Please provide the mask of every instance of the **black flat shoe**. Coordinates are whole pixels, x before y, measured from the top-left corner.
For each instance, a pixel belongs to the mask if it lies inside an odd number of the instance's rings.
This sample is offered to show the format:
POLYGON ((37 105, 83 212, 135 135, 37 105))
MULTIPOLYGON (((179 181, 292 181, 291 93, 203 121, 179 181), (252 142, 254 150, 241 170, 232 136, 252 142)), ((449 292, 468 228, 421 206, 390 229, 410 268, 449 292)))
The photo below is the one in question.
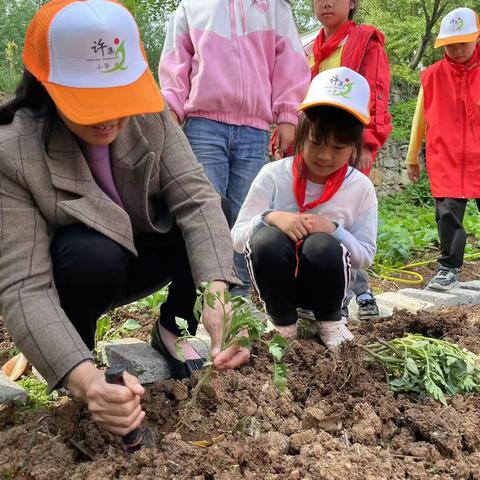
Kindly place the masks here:
POLYGON ((166 347, 162 339, 156 322, 152 329, 150 342, 151 346, 159 352, 167 361, 171 372, 172 378, 177 379, 190 378, 193 372, 201 369, 206 360, 204 358, 194 359, 188 359, 184 361, 178 359, 171 355, 171 354, 166 347))

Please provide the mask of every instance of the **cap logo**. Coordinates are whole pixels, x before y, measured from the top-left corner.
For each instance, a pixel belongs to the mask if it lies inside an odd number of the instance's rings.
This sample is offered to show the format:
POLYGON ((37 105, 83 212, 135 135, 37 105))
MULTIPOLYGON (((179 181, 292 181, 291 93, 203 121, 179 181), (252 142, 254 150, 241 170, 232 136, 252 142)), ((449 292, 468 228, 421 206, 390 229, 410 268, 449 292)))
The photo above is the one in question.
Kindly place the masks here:
POLYGON ((330 78, 330 86, 327 86, 327 92, 333 96, 340 96, 346 98, 350 98, 349 94, 351 93, 354 83, 350 81, 350 79, 346 77, 343 81, 338 75, 334 75, 334 76, 330 78))
POLYGON ((95 40, 90 48, 95 55, 86 59, 87 62, 97 62, 96 69, 103 73, 109 73, 126 70, 129 65, 125 66, 126 57, 125 46, 125 41, 115 37, 112 44, 108 44, 101 38, 95 40))
POLYGON ((448 28, 450 32, 454 32, 462 30, 464 27, 464 20, 461 16, 457 18, 453 18, 450 20, 448 28))

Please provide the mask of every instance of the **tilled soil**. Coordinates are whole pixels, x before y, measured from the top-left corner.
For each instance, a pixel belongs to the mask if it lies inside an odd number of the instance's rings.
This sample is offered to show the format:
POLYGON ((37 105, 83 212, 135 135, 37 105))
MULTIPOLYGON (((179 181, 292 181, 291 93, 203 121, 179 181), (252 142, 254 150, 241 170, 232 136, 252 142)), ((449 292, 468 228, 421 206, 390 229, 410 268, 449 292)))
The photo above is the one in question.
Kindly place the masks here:
MULTIPOLYGON (((288 391, 281 395, 271 382, 271 364, 264 350, 254 350, 250 363, 239 370, 217 373, 200 393, 193 406, 186 406, 197 378, 182 382, 170 380, 151 385, 143 402, 147 415, 147 424, 155 436, 157 447, 126 455, 119 440, 99 430, 89 419, 88 412, 79 403, 63 397, 52 411, 30 412, 19 415, 0 409, 0 478, 47 480, 66 479, 185 479, 203 480, 258 479, 364 480, 429 479, 480 480, 480 397, 454 397, 447 408, 432 400, 404 394, 396 395, 389 391, 382 371, 364 359, 360 349, 352 344, 345 347, 335 356, 330 355, 314 338, 294 342, 286 360, 289 365, 288 391), (191 443, 199 440, 206 441, 206 447, 191 443)), ((398 311, 390 318, 352 326, 357 343, 365 344, 378 338, 389 339, 411 331, 454 341, 480 354, 480 307, 464 307, 439 313, 414 315, 398 311)))

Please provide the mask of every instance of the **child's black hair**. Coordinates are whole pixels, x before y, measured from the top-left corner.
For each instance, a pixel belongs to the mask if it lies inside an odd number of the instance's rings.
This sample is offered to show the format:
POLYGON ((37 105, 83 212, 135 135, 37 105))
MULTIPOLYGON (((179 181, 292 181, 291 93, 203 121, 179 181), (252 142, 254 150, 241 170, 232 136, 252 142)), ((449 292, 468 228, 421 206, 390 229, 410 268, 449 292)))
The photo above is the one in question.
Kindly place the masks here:
POLYGON ((295 146, 295 153, 301 153, 306 140, 309 138, 319 144, 323 144, 331 139, 342 145, 352 145, 355 149, 354 158, 352 158, 350 164, 355 168, 362 150, 364 126, 356 117, 344 110, 330 106, 318 106, 306 109, 299 121, 296 133, 295 146))

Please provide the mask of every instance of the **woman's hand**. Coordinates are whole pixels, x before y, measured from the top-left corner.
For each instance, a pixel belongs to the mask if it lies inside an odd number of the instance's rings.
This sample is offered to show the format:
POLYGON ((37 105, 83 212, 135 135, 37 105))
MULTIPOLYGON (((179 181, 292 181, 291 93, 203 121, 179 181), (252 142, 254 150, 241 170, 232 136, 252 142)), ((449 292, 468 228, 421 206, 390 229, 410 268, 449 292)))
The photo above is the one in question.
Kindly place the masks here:
POLYGON ((315 214, 304 214, 304 216, 307 220, 311 226, 312 233, 319 232, 323 232, 331 234, 336 230, 337 226, 327 217, 323 215, 315 214))
POLYGON ((300 241, 312 233, 312 225, 308 220, 308 216, 299 213, 295 213, 278 211, 274 211, 267 214, 264 218, 265 222, 280 229, 284 233, 294 242, 300 241))
POLYGON ((76 398, 86 403, 94 421, 104 429, 118 436, 124 436, 136 428, 140 426, 145 416, 140 404, 140 399, 145 393, 137 378, 127 373, 124 373, 125 386, 108 384, 105 379, 104 372, 89 362, 83 362, 71 371, 68 379, 67 388, 76 398))
MULTIPOLYGON (((202 320, 205 327, 211 338, 211 345, 213 361, 214 366, 219 369, 230 369, 235 368, 248 361, 250 354, 249 350, 236 344, 231 346, 220 352, 221 347, 222 333, 224 323, 223 310, 224 307, 228 316, 231 312, 231 305, 227 304, 223 307, 220 301, 216 300, 213 308, 209 307, 206 302, 203 307, 202 320)), ((220 292, 220 299, 223 299, 223 292, 227 289, 227 285, 223 282, 214 281, 209 284, 211 293, 220 292)))
POLYGON ((413 182, 415 182, 419 180, 419 165, 417 164, 413 164, 411 165, 407 165, 407 172, 409 179, 413 182))

